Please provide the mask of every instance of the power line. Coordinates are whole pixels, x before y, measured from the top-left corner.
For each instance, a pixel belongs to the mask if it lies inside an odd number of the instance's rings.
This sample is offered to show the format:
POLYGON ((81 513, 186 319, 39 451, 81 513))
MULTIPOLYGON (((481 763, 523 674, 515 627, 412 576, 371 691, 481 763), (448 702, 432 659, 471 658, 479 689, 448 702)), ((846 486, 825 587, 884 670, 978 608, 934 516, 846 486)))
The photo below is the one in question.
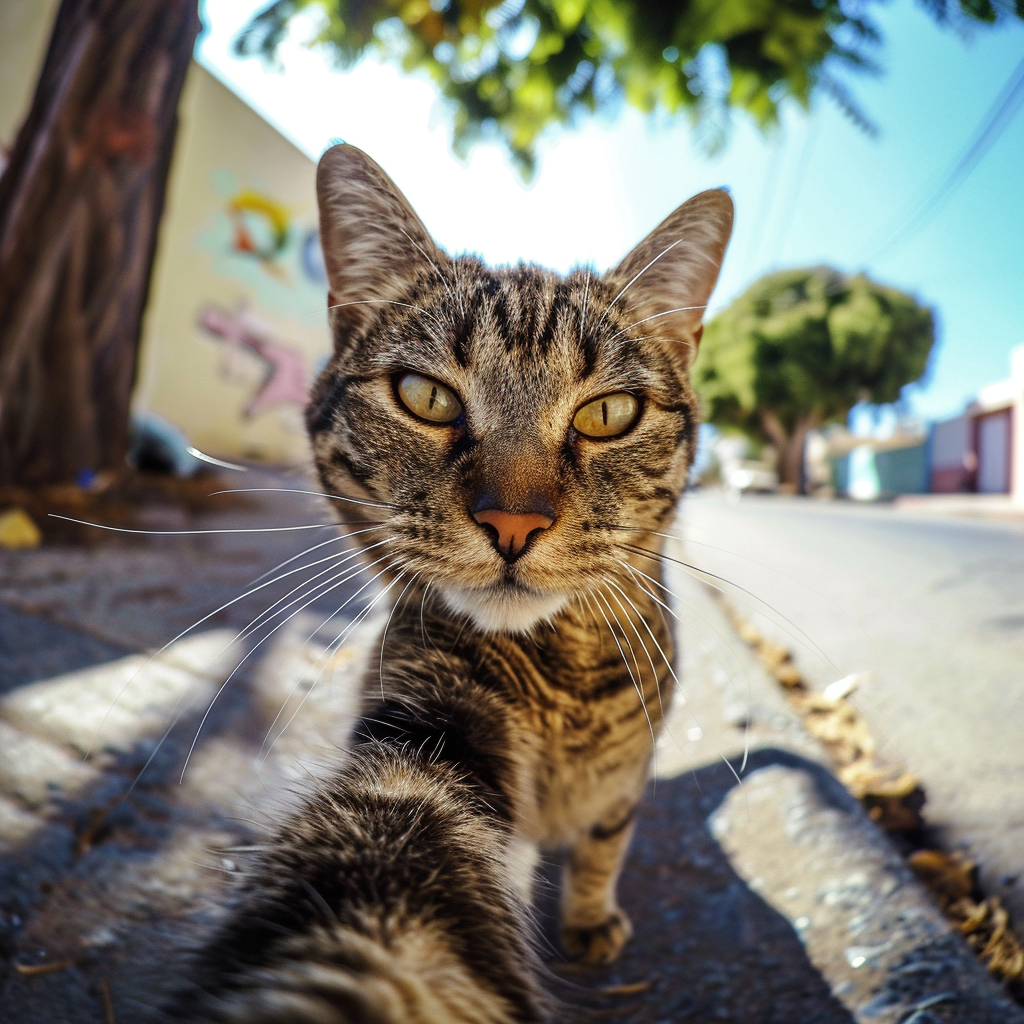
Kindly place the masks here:
POLYGON ((939 185, 905 215, 902 222, 889 232, 865 263, 873 263, 917 233, 938 210, 945 201, 966 179, 1012 121, 1019 108, 1024 102, 1024 58, 1015 68, 982 119, 971 140, 939 185))

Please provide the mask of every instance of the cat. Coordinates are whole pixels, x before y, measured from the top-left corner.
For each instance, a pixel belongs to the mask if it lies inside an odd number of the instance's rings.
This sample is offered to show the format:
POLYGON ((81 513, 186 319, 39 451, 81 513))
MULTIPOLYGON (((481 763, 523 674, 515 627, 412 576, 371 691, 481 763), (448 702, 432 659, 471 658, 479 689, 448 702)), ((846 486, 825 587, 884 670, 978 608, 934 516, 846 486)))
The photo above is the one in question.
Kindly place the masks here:
POLYGON ((358 148, 340 144, 323 155, 316 177, 335 351, 314 388, 306 417, 316 468, 325 493, 399 596, 362 686, 362 713, 340 766, 274 834, 231 896, 225 920, 191 963, 188 982, 166 1015, 174 1021, 317 1024, 544 1021, 552 1012, 539 978, 530 920, 532 876, 539 849, 565 849, 560 938, 567 954, 596 965, 613 961, 632 934, 615 893, 658 732, 672 696, 673 637, 665 615, 659 551, 694 457, 699 409, 688 375, 731 231, 734 207, 726 190, 705 191, 682 205, 605 276, 580 268, 563 277, 529 264, 492 270, 475 258, 444 254, 384 171, 358 148))

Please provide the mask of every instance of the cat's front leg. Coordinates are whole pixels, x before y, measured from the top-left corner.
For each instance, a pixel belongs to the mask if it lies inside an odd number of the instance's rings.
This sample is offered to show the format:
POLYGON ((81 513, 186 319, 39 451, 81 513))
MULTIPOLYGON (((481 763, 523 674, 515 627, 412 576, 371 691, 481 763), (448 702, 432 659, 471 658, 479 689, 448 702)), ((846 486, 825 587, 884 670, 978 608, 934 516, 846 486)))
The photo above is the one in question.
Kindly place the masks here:
POLYGON ((617 806, 573 843, 565 871, 562 891, 561 940, 566 953, 587 963, 604 964, 614 961, 633 933, 629 919, 616 901, 616 886, 634 828, 636 802, 617 804, 617 806))

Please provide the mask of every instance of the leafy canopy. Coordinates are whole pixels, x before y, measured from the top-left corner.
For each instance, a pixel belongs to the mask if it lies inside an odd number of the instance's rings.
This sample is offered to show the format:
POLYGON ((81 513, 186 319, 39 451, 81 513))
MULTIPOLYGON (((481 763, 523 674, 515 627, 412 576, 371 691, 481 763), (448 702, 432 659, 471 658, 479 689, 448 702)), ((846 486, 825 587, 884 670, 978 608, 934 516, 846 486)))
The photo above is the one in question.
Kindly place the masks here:
MULTIPOLYGON (((864 129, 872 126, 851 97, 845 78, 849 72, 876 71, 882 37, 866 11, 881 0, 457 0, 274 0, 247 25, 235 44, 238 53, 272 58, 297 13, 314 14, 319 27, 312 44, 323 47, 344 67, 372 49, 409 71, 425 69, 452 104, 455 148, 461 153, 480 134, 501 137, 524 172, 532 171, 536 141, 547 125, 572 123, 581 115, 623 100, 646 112, 689 113, 709 149, 723 142, 730 109, 746 110, 763 129, 775 123, 783 100, 793 99, 806 108, 816 91, 831 95, 864 129)), ((994 21, 1024 15, 1024 0, 921 0, 937 21, 994 21)))
POLYGON ((799 423, 814 425, 844 417, 859 400, 888 404, 897 400, 903 387, 923 376, 934 341, 934 321, 932 311, 904 292, 875 283, 863 274, 845 275, 827 267, 781 271, 761 278, 707 325, 693 376, 707 420, 721 427, 733 427, 759 439, 770 440, 765 431, 766 416, 774 418, 791 436, 799 423))

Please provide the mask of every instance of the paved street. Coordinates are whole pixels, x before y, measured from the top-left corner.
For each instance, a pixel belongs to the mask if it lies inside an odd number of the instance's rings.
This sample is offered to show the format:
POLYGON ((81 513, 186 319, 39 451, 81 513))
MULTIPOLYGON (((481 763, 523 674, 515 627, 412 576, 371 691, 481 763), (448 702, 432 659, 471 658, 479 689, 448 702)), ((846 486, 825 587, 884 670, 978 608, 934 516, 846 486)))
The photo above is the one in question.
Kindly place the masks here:
MULTIPOLYGON (((199 533, 181 536, 89 535, 88 544, 53 541, 39 550, 0 554, 0 1024, 122 1024, 150 1020, 156 994, 177 969, 177 952, 213 919, 209 901, 242 866, 244 851, 335 754, 352 718, 350 694, 384 614, 375 611, 338 654, 328 648, 372 589, 341 609, 358 580, 322 597, 261 642, 237 633, 313 568, 218 612, 185 637, 176 634, 240 593, 260 573, 333 535, 318 528, 306 531, 199 533)), ((828 772, 823 753, 795 719, 779 689, 735 634, 705 587, 682 573, 668 580, 680 599, 682 692, 673 710, 621 885, 621 901, 634 921, 635 938, 610 970, 567 970, 554 943, 545 948, 566 1023, 608 1019, 623 1024, 895 1024, 912 1018, 948 1024, 1024 1024, 1024 1015, 986 975, 875 826, 828 772)), ((323 510, 298 497, 262 494, 206 500, 143 500, 117 521, 132 528, 247 531, 324 523, 323 510)), ((743 527, 748 513, 696 498, 690 515, 743 527)), ((559 867, 549 860, 537 889, 549 935, 559 867)), ((248 475, 250 486, 305 486, 302 482, 248 475)))
POLYGON ((991 521, 910 515, 889 507, 795 499, 746 497, 734 504, 715 494, 688 495, 683 522, 689 560, 757 594, 763 604, 726 585, 744 614, 758 607, 757 624, 797 652, 797 662, 807 678, 821 687, 850 672, 870 672, 870 679, 851 698, 868 718, 887 757, 901 759, 922 781, 927 792, 926 819, 946 848, 963 847, 980 863, 984 889, 1001 897, 1014 913, 1018 934, 1024 930, 1024 521, 991 521))

